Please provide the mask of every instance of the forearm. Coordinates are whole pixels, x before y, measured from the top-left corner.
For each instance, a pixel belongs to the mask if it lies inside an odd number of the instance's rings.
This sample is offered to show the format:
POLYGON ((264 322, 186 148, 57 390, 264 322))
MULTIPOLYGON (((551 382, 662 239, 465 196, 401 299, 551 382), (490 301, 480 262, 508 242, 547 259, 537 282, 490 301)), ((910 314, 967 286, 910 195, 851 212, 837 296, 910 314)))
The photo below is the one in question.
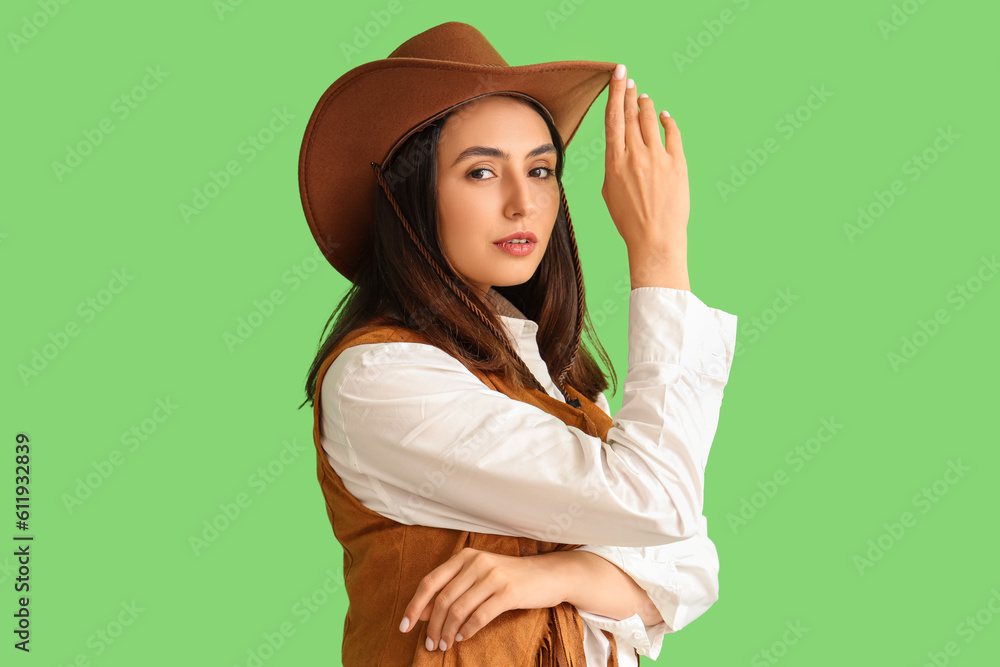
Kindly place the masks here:
POLYGON ((646 626, 654 626, 664 621, 646 592, 626 573, 617 566, 599 555, 585 551, 569 550, 544 554, 552 561, 555 575, 561 578, 566 600, 582 611, 608 617, 614 620, 622 620, 638 614, 646 626))

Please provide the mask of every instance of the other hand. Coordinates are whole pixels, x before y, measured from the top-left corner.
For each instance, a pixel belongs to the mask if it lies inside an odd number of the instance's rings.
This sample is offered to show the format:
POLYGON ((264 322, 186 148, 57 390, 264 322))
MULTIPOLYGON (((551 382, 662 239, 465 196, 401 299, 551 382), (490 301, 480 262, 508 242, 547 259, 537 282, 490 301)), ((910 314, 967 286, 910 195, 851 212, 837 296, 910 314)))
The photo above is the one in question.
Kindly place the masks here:
POLYGON ((470 548, 465 548, 423 577, 404 612, 404 618, 408 620, 407 630, 413 628, 418 620, 428 621, 427 636, 434 646, 427 650, 444 649, 453 646, 454 641, 469 638, 506 610, 555 607, 566 600, 564 580, 559 576, 558 559, 551 557, 560 552, 522 557, 507 556, 470 548))

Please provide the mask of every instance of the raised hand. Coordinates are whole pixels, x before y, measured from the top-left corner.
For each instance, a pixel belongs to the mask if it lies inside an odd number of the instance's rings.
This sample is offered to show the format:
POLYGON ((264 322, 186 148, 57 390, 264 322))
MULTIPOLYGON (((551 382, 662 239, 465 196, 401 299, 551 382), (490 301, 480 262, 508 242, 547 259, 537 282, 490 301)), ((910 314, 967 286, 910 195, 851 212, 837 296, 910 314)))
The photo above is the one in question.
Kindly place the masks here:
POLYGON ((639 97, 633 81, 625 78, 625 65, 618 65, 610 83, 606 115, 606 153, 605 176, 602 193, 613 221, 626 244, 633 267, 633 289, 637 282, 690 289, 687 280, 687 227, 690 210, 688 174, 680 133, 674 120, 664 112, 658 116, 649 96, 639 97), (643 265, 646 277, 637 281, 636 263, 643 265), (661 142, 659 124, 665 128, 665 140, 661 142))

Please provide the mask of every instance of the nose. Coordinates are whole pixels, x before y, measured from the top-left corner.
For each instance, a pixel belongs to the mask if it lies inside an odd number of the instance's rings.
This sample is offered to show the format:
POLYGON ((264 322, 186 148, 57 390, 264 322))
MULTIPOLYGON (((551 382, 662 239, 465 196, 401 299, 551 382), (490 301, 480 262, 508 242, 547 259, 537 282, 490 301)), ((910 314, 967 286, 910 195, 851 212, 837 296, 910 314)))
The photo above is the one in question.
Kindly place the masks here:
POLYGON ((506 179, 505 204, 505 215, 509 218, 519 215, 523 217, 529 217, 537 208, 534 198, 536 194, 532 190, 529 178, 523 174, 506 179))

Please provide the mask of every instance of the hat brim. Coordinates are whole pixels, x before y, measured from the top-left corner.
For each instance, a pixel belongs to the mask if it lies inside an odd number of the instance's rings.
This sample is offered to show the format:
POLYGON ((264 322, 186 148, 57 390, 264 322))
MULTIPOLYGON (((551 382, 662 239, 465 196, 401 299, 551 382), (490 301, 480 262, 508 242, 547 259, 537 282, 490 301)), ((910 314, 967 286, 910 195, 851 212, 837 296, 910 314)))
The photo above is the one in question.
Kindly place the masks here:
POLYGON ((306 126, 299 162, 299 187, 306 218, 315 239, 327 260, 343 275, 351 280, 362 258, 361 250, 368 241, 377 183, 371 161, 382 166, 388 155, 409 132, 447 109, 475 97, 489 93, 507 91, 523 93, 538 100, 549 111, 565 147, 569 145, 591 105, 609 83, 615 63, 584 61, 566 61, 511 67, 486 66, 411 58, 391 58, 364 64, 339 77, 322 95, 306 126))

